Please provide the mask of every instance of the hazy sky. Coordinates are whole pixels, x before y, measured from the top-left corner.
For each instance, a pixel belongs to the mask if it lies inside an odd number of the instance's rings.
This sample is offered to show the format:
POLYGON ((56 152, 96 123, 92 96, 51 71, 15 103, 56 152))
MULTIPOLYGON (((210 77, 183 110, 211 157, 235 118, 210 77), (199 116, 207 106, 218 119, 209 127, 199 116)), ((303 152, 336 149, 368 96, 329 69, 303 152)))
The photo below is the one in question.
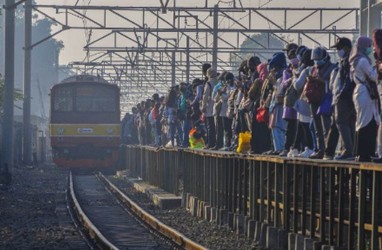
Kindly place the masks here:
MULTIPOLYGON (((261 6, 268 7, 307 7, 305 8, 314 7, 336 7, 346 8, 359 6, 359 0, 270 0, 241 0, 241 3, 246 7, 257 7, 261 6)), ((62 40, 64 42, 65 48, 61 54, 60 63, 65 64, 72 61, 82 61, 85 55, 83 47, 86 43, 86 36, 84 31, 67 30, 56 36, 56 39, 62 40)), ((124 0, 126 1, 119 0, 70 0, 56 1, 52 4, 52 0, 37 0, 37 4, 58 5, 73 5, 78 1, 78 5, 86 5, 89 3, 92 5, 125 6, 140 6, 144 5, 153 6, 160 6, 160 0, 148 0, 138 1, 124 0)), ((177 6, 204 6, 206 0, 177 0, 176 2, 177 6)), ((208 0, 208 6, 212 6, 218 2, 218 0, 208 0)), ((225 3, 230 1, 225 0, 219 5, 224 6, 229 6, 225 3)), ((55 16, 55 11, 53 10, 48 13, 53 16, 55 16)), ((173 6, 173 0, 170 0, 169 6, 173 6)), ((237 6, 240 6, 239 0, 236 0, 237 6)), ((150 23, 150 20, 145 20, 149 23, 150 23)))

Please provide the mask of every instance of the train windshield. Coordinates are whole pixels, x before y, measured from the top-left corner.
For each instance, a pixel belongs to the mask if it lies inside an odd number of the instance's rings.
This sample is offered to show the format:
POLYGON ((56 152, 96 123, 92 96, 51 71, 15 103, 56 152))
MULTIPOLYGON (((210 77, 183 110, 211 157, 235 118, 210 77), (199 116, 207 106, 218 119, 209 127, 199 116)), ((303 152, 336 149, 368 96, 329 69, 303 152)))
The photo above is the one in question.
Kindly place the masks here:
POLYGON ((89 86, 82 86, 76 88, 76 110, 80 112, 115 112, 117 108, 115 102, 116 98, 116 94, 115 90, 110 88, 104 87, 100 87, 96 88, 89 86))
POLYGON ((54 94, 53 103, 53 111, 64 112, 101 112, 113 113, 118 111, 117 94, 118 94, 115 88, 112 88, 108 86, 91 85, 86 84, 81 86, 67 86, 58 88, 54 94))
POLYGON ((72 87, 62 87, 57 90, 56 97, 54 100, 53 107, 55 111, 61 111, 68 112, 73 111, 73 91, 72 87))

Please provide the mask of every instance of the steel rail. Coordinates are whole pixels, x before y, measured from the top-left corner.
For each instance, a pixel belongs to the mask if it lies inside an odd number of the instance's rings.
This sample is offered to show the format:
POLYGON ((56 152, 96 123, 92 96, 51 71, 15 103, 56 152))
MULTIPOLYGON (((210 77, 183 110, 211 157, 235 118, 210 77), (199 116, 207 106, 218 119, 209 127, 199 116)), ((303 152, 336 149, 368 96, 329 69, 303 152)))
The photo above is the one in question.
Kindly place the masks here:
POLYGON ((73 181, 72 172, 70 172, 69 177, 69 187, 70 197, 73 203, 74 207, 79 219, 84 226, 86 227, 89 232, 89 235, 96 243, 98 245, 103 249, 108 249, 117 250, 118 248, 106 239, 102 234, 89 219, 84 212, 81 207, 75 195, 73 181))
POLYGON ((100 172, 98 175, 101 180, 105 183, 110 190, 112 192, 119 198, 121 202, 131 209, 131 211, 151 227, 166 237, 169 238, 180 246, 186 249, 195 250, 201 250, 206 248, 190 239, 176 230, 166 225, 147 212, 143 210, 140 206, 129 198, 122 192, 103 175, 100 172))

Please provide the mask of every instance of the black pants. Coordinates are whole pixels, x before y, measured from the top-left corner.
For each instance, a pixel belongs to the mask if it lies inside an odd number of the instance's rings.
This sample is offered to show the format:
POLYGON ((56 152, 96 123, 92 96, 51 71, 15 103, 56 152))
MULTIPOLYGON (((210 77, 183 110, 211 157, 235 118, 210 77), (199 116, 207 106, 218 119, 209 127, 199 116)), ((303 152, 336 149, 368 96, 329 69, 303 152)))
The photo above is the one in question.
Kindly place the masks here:
POLYGON ((369 123, 368 125, 356 131, 355 148, 355 155, 359 157, 360 161, 364 161, 369 162, 371 161, 371 157, 375 156, 376 145, 377 131, 378 127, 375 120, 374 121, 374 117, 369 123))
POLYGON ((353 102, 348 100, 339 99, 337 104, 335 106, 335 119, 338 130, 342 140, 344 149, 346 154, 353 154, 354 148, 355 126, 356 114, 353 102))
POLYGON ((255 113, 252 119, 252 125, 251 123, 252 131, 252 135, 250 143, 251 145, 251 151, 256 154, 260 154, 267 151, 272 149, 271 144, 272 146, 271 139, 271 131, 268 127, 268 123, 259 123, 256 119, 256 113, 255 113))
POLYGON ((216 136, 215 125, 214 118, 213 116, 211 117, 206 117, 207 136, 208 143, 208 147, 215 147, 216 145, 216 136))
POLYGON ((296 136, 297 130, 297 119, 287 119, 286 134, 285 149, 288 150, 289 150, 290 147, 293 146, 294 141, 296 136))
POLYGON ((308 147, 308 148, 313 150, 313 141, 312 134, 309 127, 310 125, 310 123, 306 123, 298 121, 297 130, 297 131, 294 142, 294 148, 298 149, 299 150, 304 150, 304 147, 308 147))
POLYGON ((335 155, 335 151, 338 143, 339 137, 339 133, 335 119, 334 115, 333 114, 331 124, 327 138, 326 143, 325 154, 329 156, 333 156, 335 155))
POLYGON ((215 116, 215 121, 216 139, 216 147, 219 149, 223 147, 224 137, 223 117, 217 116, 215 116))
POLYGON ((327 115, 317 115, 317 111, 319 107, 319 104, 310 104, 311 112, 313 115, 313 121, 316 133, 317 146, 319 151, 324 152, 325 148, 325 138, 326 138, 330 128, 331 122, 331 116, 327 115))

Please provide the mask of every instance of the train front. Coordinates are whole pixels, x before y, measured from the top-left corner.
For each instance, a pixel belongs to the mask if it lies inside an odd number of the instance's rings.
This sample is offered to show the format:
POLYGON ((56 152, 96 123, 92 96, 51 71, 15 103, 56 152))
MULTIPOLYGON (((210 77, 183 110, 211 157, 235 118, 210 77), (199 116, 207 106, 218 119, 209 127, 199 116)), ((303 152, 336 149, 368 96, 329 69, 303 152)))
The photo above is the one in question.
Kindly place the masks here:
POLYGON ((74 76, 52 87, 51 92, 51 96, 50 131, 53 160, 59 167, 74 169, 88 169, 95 168, 100 169, 111 168, 117 165, 120 140, 120 113, 119 90, 118 86, 109 83, 96 77, 90 76, 74 76))

